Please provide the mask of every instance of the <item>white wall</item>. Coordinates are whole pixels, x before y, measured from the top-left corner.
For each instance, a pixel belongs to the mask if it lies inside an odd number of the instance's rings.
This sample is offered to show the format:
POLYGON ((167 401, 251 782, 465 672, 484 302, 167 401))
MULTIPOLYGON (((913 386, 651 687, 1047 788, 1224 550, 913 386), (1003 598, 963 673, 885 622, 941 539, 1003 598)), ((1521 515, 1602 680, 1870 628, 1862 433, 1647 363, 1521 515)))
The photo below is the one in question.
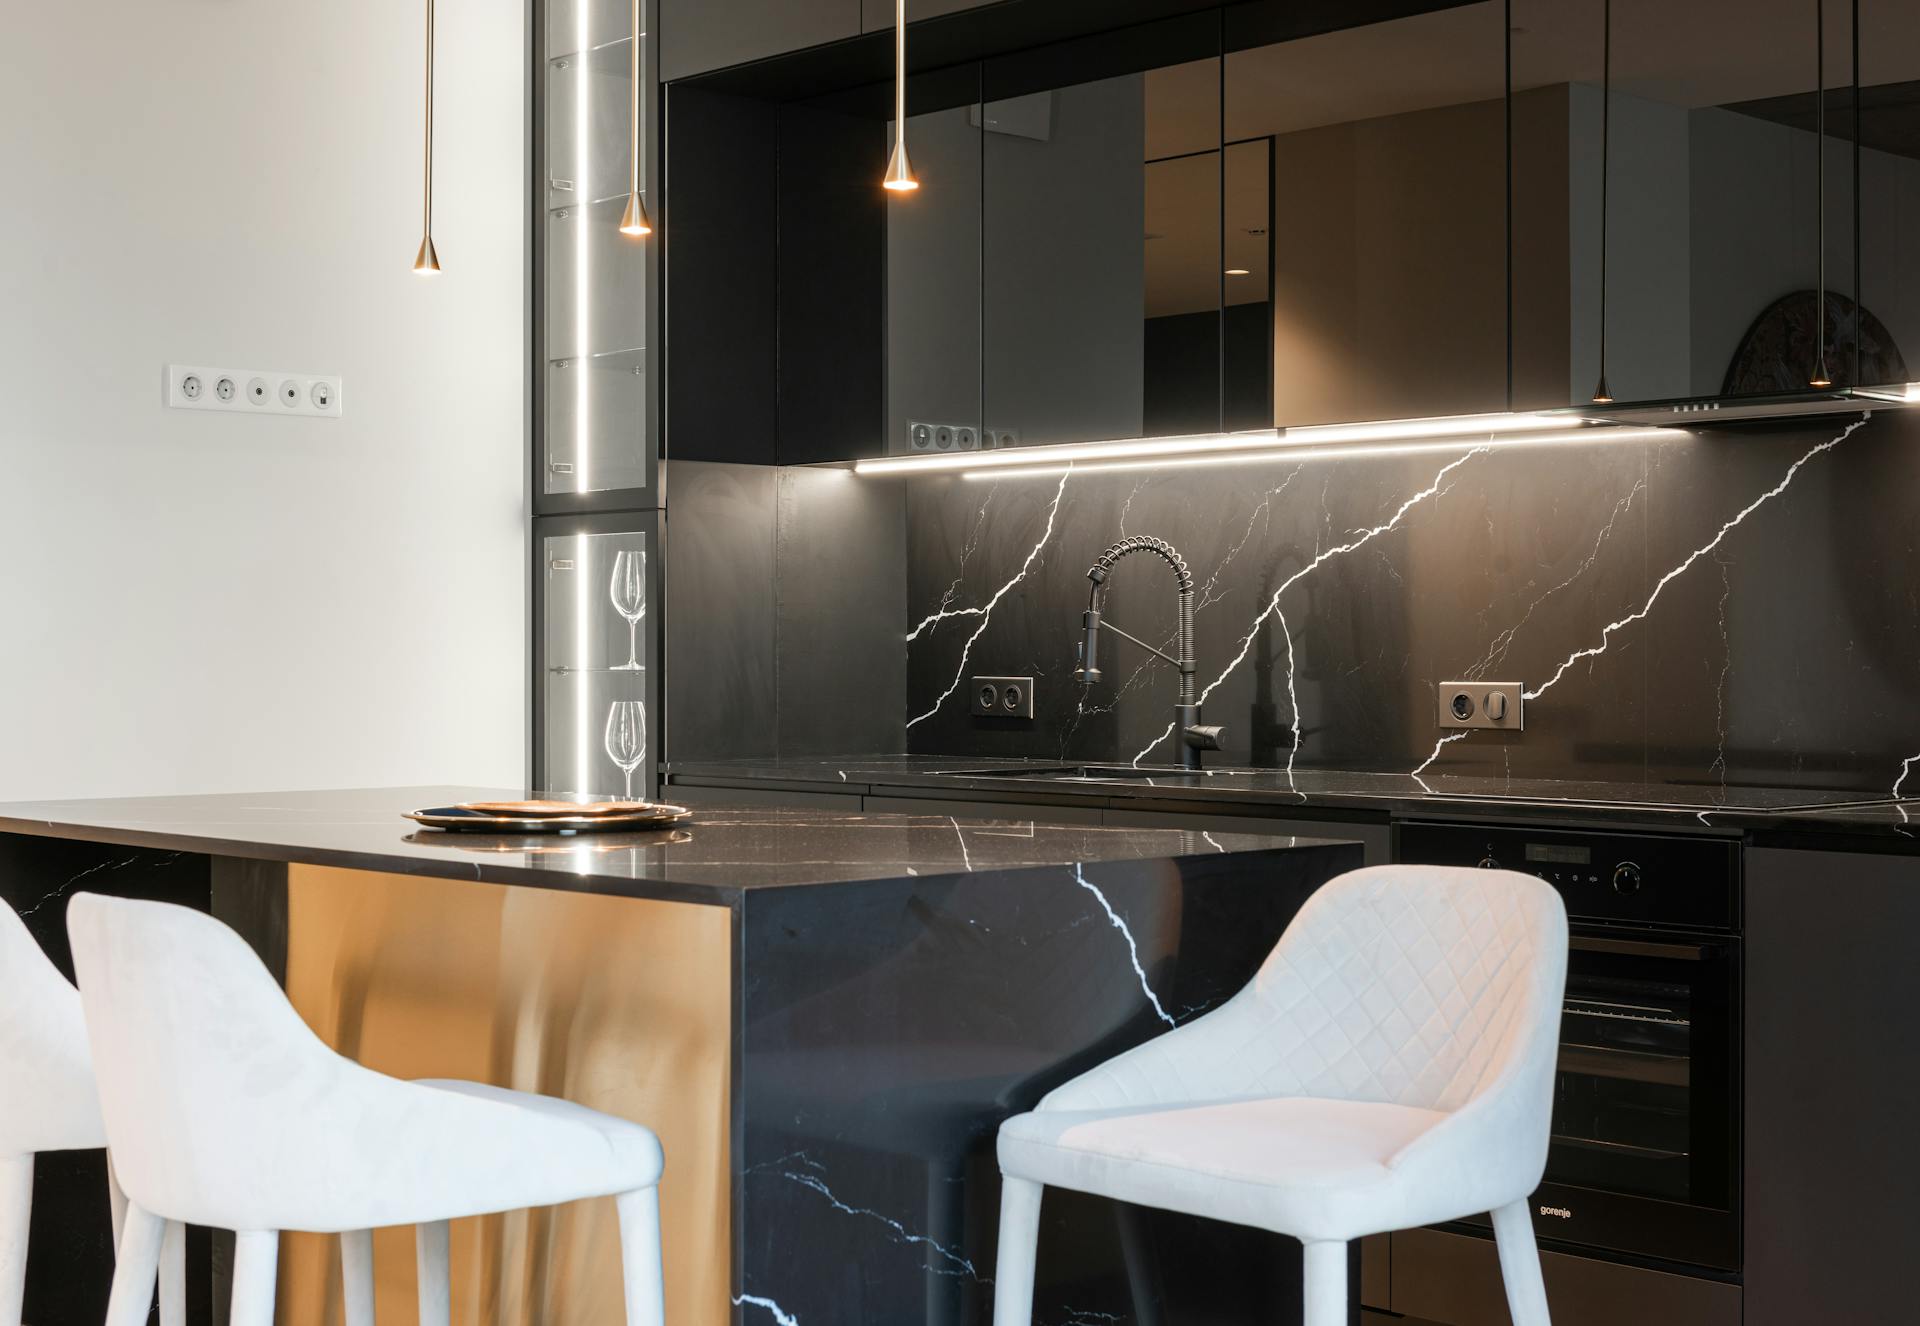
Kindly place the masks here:
POLYGON ((518 0, 465 0, 440 11, 436 235, 446 274, 428 281, 408 271, 418 237, 423 10, 388 0, 289 5, 278 0, 125 0, 105 5, 10 5, 0 49, 0 643, 0 799, 464 781, 514 785, 524 776, 524 11, 518 0), (345 418, 314 421, 165 410, 162 371, 169 359, 343 375, 345 418))

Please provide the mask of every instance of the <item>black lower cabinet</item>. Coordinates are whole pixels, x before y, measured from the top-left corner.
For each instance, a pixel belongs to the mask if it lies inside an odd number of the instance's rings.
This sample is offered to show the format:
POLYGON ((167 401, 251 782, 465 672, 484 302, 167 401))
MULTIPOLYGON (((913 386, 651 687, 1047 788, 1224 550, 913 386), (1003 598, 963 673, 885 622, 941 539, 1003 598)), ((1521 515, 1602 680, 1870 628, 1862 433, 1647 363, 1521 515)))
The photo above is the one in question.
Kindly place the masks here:
POLYGON ((1920 965, 1913 948, 1920 926, 1920 857, 1755 848, 1747 852, 1745 1326, 1805 1326, 1809 1323, 1888 1326, 1917 1320, 1913 1268, 1920 1225, 1913 1192, 1920 1177, 1920 1037, 1913 1018, 1920 1001, 1920 965))

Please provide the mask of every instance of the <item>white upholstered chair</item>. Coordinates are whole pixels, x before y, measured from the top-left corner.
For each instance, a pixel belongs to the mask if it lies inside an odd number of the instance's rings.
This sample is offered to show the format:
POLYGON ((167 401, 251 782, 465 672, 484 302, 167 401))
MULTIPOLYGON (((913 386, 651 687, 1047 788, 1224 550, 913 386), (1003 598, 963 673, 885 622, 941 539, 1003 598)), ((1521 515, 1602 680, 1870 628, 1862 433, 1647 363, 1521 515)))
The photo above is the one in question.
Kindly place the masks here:
POLYGON ((142 1326, 165 1221, 235 1230, 232 1326, 272 1326, 280 1230, 341 1234, 348 1326, 370 1326, 373 1317, 372 1228, 417 1225, 421 1326, 446 1326, 449 1318, 448 1220, 612 1195, 620 1218, 628 1326, 664 1326, 664 1312, 657 1189, 663 1162, 658 1140, 647 1128, 562 1101, 463 1081, 405 1082, 368 1070, 334 1053, 311 1032, 248 945, 220 922, 183 907, 80 894, 71 901, 68 922, 106 1130, 129 1204, 106 1326, 142 1326))
MULTIPOLYGON (((0 902, 0 1083, 0 1213, 0 1326, 21 1326, 35 1155, 40 1152, 102 1148, 106 1143, 79 995, 43 952, 18 914, 0 902)), ((161 1317, 166 1326, 177 1326, 184 1321, 184 1243, 178 1226, 166 1230, 161 1317)), ((124 1198, 109 1168, 108 1196, 117 1240, 124 1213, 124 1198)))
POLYGON ((1004 1179, 995 1301, 995 1326, 1026 1326, 1031 1321, 1039 1211, 1045 1185, 1271 1230, 1303 1242, 1306 1326, 1340 1326, 1348 1320, 1347 1244, 1360 1237, 1491 1212, 1512 1317, 1517 1326, 1548 1326, 1548 1311, 1527 1201, 1545 1168, 1568 942, 1564 907, 1555 891, 1534 876, 1491 870, 1389 865, 1355 871, 1328 883, 1307 902, 1251 984, 1226 1004, 1065 1084, 1001 1127, 997 1148, 1004 1179))

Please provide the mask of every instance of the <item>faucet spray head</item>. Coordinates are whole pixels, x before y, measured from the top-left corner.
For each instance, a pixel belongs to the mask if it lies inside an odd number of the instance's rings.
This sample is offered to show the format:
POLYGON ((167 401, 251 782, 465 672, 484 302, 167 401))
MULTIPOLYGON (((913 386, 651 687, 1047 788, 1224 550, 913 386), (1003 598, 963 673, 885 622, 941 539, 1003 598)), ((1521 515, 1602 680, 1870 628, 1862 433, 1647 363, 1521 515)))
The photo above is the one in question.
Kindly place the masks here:
POLYGON ((1078 648, 1076 675, 1083 686, 1092 686, 1100 680, 1102 674, 1097 665, 1097 646, 1100 623, 1100 612, 1094 608, 1083 613, 1084 637, 1078 648))

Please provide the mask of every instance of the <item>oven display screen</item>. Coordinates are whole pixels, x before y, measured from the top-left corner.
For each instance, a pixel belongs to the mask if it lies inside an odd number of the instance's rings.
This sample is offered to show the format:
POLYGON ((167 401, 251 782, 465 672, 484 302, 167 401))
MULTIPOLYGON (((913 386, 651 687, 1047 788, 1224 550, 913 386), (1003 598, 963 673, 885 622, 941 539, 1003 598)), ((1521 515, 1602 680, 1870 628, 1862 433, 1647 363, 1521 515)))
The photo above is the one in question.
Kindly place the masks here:
POLYGON ((1574 865, 1591 865, 1591 850, 1584 846, 1528 843, 1523 853, 1527 862, 1574 865))

